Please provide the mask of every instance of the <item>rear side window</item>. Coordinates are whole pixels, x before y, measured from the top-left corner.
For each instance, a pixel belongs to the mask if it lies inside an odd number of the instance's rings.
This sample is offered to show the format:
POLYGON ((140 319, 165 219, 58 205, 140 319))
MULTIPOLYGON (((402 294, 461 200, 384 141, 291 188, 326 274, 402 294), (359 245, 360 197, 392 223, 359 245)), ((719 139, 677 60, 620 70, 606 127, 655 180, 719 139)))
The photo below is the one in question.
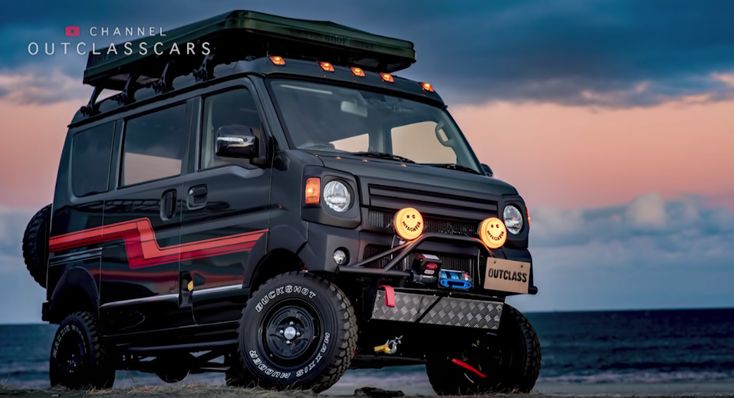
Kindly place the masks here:
POLYGON ((186 155, 188 136, 188 123, 186 115, 186 106, 183 104, 131 119, 126 122, 123 147, 122 185, 129 185, 162 178, 181 175, 183 162, 186 155))
POLYGON ((114 129, 114 121, 77 133, 73 138, 71 156, 71 174, 72 190, 75 196, 80 197, 108 191, 109 187, 109 176, 112 152, 114 129))

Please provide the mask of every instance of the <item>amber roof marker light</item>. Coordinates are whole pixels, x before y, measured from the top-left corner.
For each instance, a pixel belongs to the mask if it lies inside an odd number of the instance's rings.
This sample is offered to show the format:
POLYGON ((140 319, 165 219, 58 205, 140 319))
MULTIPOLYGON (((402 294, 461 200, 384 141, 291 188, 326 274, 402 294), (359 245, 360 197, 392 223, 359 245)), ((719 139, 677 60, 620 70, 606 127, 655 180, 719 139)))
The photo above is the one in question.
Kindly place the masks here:
POLYGON ((363 69, 358 67, 352 67, 350 68, 353 75, 357 77, 365 77, 365 73, 363 69))
POLYGON ((388 83, 394 83, 394 78, 392 74, 388 73, 380 73, 380 76, 382 80, 388 83))
POLYGON ((424 82, 420 82, 420 85, 424 91, 432 93, 434 92, 434 88, 433 87, 430 83, 424 82))
POLYGON ((269 58, 272 63, 277 66, 284 66, 286 63, 284 58, 280 56, 274 55, 269 56, 269 58))
POLYGON ((335 70, 333 65, 329 62, 325 62, 321 61, 320 63, 319 61, 319 65, 323 71, 333 73, 335 70))

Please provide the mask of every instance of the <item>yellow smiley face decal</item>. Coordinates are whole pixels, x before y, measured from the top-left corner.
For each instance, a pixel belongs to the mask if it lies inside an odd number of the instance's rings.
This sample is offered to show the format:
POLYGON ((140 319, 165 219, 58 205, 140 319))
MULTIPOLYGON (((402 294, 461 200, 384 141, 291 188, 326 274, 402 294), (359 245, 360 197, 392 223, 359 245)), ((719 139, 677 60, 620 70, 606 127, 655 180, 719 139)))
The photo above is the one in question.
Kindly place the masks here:
POLYGON ((393 220, 393 226, 396 234, 405 240, 412 240, 418 238, 423 231, 424 223, 422 216, 419 211, 413 208, 403 208, 396 213, 393 220))
POLYGON ((491 249, 496 249, 502 247, 506 241, 507 233, 505 225, 499 218, 491 217, 482 221, 479 226, 479 234, 480 238, 487 247, 491 249))

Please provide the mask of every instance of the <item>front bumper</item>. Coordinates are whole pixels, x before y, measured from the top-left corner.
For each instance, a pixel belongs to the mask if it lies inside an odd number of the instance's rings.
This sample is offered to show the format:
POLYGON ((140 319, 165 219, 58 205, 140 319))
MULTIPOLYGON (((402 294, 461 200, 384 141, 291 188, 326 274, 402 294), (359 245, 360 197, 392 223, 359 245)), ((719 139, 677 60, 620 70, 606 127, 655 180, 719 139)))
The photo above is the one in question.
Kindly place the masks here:
MULTIPOLYGON (((491 251, 477 238, 469 236, 437 233, 425 233, 415 240, 391 247, 394 237, 370 232, 331 227, 312 223, 309 228, 309 245, 320 243, 319 247, 309 246, 309 251, 316 259, 315 263, 332 264, 332 268, 327 270, 345 274, 406 279, 412 277, 408 268, 412 254, 423 253, 437 254, 439 257, 455 255, 461 255, 468 261, 464 266, 469 268, 462 270, 470 273, 473 278, 474 292, 487 293, 481 288, 485 271, 485 262, 488 257, 495 257, 532 263, 532 259, 528 250, 507 248, 491 251), (350 260, 348 264, 340 266, 333 265, 332 252, 338 248, 346 249, 353 254, 358 254, 357 258, 362 260, 350 260), (368 254, 365 249, 372 245, 387 247, 376 254, 368 254)), ((531 271, 528 290, 528 294, 536 294, 538 290, 534 285, 531 271)), ((509 292, 500 292, 503 296, 517 294, 509 292)))

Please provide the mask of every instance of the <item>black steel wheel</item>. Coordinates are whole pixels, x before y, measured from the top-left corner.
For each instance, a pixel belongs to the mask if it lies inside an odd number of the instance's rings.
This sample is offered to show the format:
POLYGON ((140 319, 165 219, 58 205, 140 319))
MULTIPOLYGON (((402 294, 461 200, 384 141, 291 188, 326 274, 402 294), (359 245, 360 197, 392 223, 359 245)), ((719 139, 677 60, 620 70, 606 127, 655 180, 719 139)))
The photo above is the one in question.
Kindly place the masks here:
POLYGON ((509 305, 504 304, 499 330, 496 335, 486 334, 472 338, 465 344, 447 352, 429 356, 426 366, 429 381, 438 395, 471 395, 493 393, 527 393, 531 391, 539 374, 541 363, 541 352, 538 338, 531 324, 519 311, 509 305))
POLYGON ((76 312, 66 317, 61 323, 54 337, 51 349, 49 374, 51 386, 62 386, 73 389, 88 389, 92 388, 103 389, 112 387, 115 379, 115 369, 106 356, 96 329, 96 323, 92 315, 87 312, 76 312))
POLYGON ((253 384, 264 388, 283 389, 310 389, 318 392, 327 389, 337 381, 350 365, 356 347, 357 331, 355 315, 350 301, 337 286, 318 276, 303 272, 293 272, 278 276, 264 283, 252 296, 243 311, 239 328, 239 345, 240 357, 245 374, 252 376, 253 384))

